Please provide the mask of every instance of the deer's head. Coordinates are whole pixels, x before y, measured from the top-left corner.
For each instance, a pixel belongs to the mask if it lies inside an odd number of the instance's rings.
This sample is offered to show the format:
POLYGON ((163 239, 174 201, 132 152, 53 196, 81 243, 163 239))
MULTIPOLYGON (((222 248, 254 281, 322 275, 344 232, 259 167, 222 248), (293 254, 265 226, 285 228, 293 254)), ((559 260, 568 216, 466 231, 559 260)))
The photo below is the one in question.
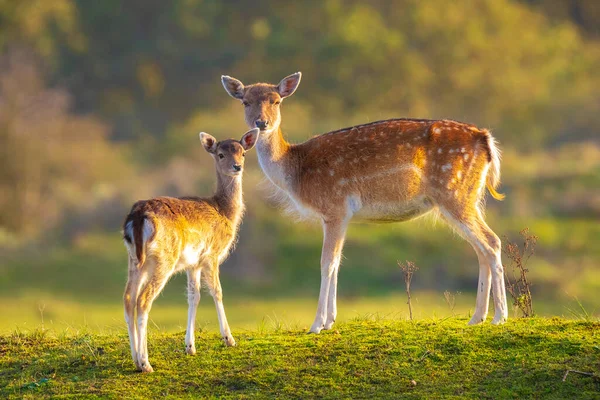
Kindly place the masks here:
POLYGON ((221 78, 223 86, 229 95, 241 101, 245 110, 245 120, 249 128, 259 128, 261 132, 267 135, 278 129, 281 121, 280 106, 283 99, 292 95, 299 85, 302 73, 298 72, 285 78, 277 85, 262 83, 258 83, 246 86, 240 81, 236 79, 225 75, 221 78))
POLYGON ((254 128, 244 134, 240 141, 229 139, 218 142, 213 136, 204 132, 200 132, 199 136, 202 144, 206 151, 212 155, 215 161, 217 172, 219 174, 231 176, 238 176, 242 174, 243 170, 245 156, 245 152, 255 146, 260 131, 258 128, 254 128))

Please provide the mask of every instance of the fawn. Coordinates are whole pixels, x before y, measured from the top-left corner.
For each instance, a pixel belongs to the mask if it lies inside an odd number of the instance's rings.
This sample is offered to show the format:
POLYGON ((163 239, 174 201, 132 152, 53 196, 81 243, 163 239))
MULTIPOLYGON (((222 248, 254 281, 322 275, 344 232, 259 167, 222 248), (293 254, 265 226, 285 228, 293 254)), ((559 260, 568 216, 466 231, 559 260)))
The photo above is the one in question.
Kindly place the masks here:
POLYGON ((263 171, 292 209, 304 217, 317 219, 321 222, 324 234, 321 261, 321 285, 316 317, 310 331, 316 333, 332 327, 337 314, 337 277, 347 226, 350 221, 389 222, 410 220, 435 210, 474 248, 479 260, 479 279, 475 312, 469 324, 484 322, 488 312, 490 287, 493 287, 495 311, 494 324, 502 323, 508 317, 500 240, 485 222, 483 216, 485 188, 498 200, 504 196, 496 192, 500 179, 500 152, 490 132, 471 125, 451 120, 395 119, 374 122, 326 133, 299 144, 290 144, 285 140, 280 127, 281 120, 280 103, 295 92, 301 80, 301 72, 285 77, 279 84, 258 83, 246 86, 240 81, 228 76, 222 76, 222 84, 230 96, 241 101, 245 110, 245 120, 248 126, 261 128, 261 137, 257 144, 258 159, 263 171))
POLYGON ((154 371, 148 360, 147 339, 147 325, 149 312, 153 302, 173 274, 185 270, 188 278, 188 301, 189 305, 187 329, 185 338, 186 352, 191 355, 196 354, 194 332, 196 312, 200 299, 201 276, 210 291, 216 305, 221 335, 227 346, 234 346, 235 342, 228 325, 222 301, 222 292, 219 276, 219 266, 225 260, 234 244, 244 210, 242 191, 242 177, 245 153, 255 145, 259 135, 259 129, 252 129, 243 135, 240 141, 230 139, 219 142, 212 136, 203 132, 199 133, 201 142, 206 151, 212 155, 215 161, 217 180, 216 194, 209 198, 191 197, 161 197, 135 202, 123 225, 124 240, 128 253, 128 279, 124 295, 125 319, 127 323, 132 357, 137 369, 146 372, 154 371), (137 313, 137 322, 133 317, 137 313))

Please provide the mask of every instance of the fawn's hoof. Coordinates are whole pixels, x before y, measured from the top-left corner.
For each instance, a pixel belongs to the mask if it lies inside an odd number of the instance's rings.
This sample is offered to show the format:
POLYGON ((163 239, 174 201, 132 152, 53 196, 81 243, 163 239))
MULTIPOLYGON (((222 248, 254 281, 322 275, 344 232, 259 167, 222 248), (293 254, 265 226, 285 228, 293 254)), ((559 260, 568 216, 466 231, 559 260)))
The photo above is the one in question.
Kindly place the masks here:
POLYGON ((150 362, 146 362, 142 364, 140 369, 142 373, 150 373, 154 372, 153 368, 152 367, 149 363, 150 362))
POLYGON ((234 347, 236 346, 236 342, 234 338, 231 336, 227 336, 223 338, 223 340, 227 347, 234 347))
POLYGON ((186 353, 189 355, 194 355, 196 354, 196 350, 195 345, 187 345, 186 348, 186 353))
POLYGON ((492 319, 492 324, 494 325, 498 325, 506 323, 507 317, 506 317, 502 315, 499 316, 495 316, 493 320, 492 319))

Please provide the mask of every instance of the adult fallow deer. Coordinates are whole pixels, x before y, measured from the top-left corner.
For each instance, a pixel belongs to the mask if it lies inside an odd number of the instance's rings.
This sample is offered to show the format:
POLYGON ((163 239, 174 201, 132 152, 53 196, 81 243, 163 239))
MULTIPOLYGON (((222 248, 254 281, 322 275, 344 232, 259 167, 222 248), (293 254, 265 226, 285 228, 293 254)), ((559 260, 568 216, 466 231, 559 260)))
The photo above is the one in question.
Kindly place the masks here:
POLYGON ((316 317, 310 331, 314 333, 331 328, 336 318, 337 277, 347 226, 350 221, 392 222, 409 220, 435 210, 465 239, 473 246, 479 261, 479 279, 475 311, 469 323, 478 324, 487 317, 490 285, 493 289, 495 313, 492 323, 497 324, 507 320, 507 309, 500 240, 484 221, 483 215, 485 187, 497 199, 504 197, 495 191, 500 181, 500 153, 490 132, 465 123, 449 120, 403 119, 384 120, 330 132, 313 138, 301 144, 289 144, 281 132, 280 103, 297 90, 302 74, 298 72, 285 78, 278 85, 258 83, 246 86, 238 80, 228 76, 222 76, 222 84, 229 95, 241 101, 245 110, 245 120, 248 126, 261 128, 261 137, 257 144, 258 162, 268 178, 286 196, 290 206, 302 216, 317 218, 322 224, 324 235, 321 260, 321 286, 316 317))
POLYGON ((201 276, 210 291, 217 309, 221 335, 227 347, 235 345, 226 317, 222 301, 222 292, 219 276, 219 266, 226 258, 235 241, 244 210, 242 194, 242 176, 245 152, 254 146, 259 134, 259 129, 252 129, 244 135, 240 141, 231 139, 218 142, 210 134, 200 133, 200 139, 206 151, 212 155, 215 161, 217 178, 217 189, 215 195, 207 198, 191 197, 174 198, 170 197, 161 197, 136 202, 125 220, 123 228, 124 240, 129 255, 128 278, 124 296, 125 319, 127 323, 132 357, 137 369, 151 373, 153 369, 148 360, 147 339, 147 325, 149 312, 154 300, 174 273, 186 270, 188 279, 188 321, 185 341, 187 354, 196 354, 194 332, 196 312, 200 299, 201 276))

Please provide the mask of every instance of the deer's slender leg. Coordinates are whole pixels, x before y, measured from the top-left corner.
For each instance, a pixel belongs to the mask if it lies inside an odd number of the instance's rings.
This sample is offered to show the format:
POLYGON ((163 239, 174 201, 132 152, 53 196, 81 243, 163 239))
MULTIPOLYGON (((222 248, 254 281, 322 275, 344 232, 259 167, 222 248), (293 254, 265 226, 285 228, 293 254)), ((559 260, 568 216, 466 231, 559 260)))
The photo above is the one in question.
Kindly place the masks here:
POLYGON ((497 235, 492 231, 482 218, 478 218, 476 221, 491 250, 491 253, 489 257, 492 276, 492 288, 494 301, 495 313, 492 323, 497 324, 504 323, 508 317, 508 308, 506 294, 504 271, 501 259, 501 242, 497 235))
POLYGON ((323 329, 327 330, 332 328, 337 316, 337 287, 339 268, 339 261, 338 264, 333 272, 332 272, 330 284, 328 296, 327 312, 327 316, 325 324, 323 329))
MULTIPOLYGON (((170 274, 163 271, 159 262, 152 271, 148 271, 148 280, 141 289, 137 301, 137 317, 138 339, 138 346, 137 350, 138 356, 138 362, 142 372, 153 372, 153 369, 148 360, 147 335, 148 316, 154 300, 162 290, 167 282, 170 274)), ((172 272, 172 267, 167 270, 172 272)), ((150 262, 147 260, 145 266, 150 262)))
POLYGON ((128 279, 124 294, 124 308, 125 320, 127 324, 130 343, 131 354, 137 369, 140 370, 140 366, 138 362, 137 347, 138 341, 138 337, 135 319, 135 312, 138 294, 139 276, 136 266, 131 258, 129 258, 128 279))
POLYGON ((221 335, 224 341, 227 346, 235 346, 236 342, 231 333, 226 316, 222 300, 222 288, 220 282, 218 264, 215 262, 207 267, 205 273, 205 281, 215 302, 221 335))
MULTIPOLYGON (((331 290, 336 291, 336 287, 331 288, 333 275, 337 274, 337 270, 339 266, 348 222, 348 218, 331 221, 323 221, 323 228, 324 235, 321 259, 321 283, 319 300, 315 320, 310 330, 311 333, 319 333, 325 326, 327 317, 328 301, 329 295, 331 290)), ((335 315, 331 314, 332 319, 335 319, 335 315)))
POLYGON ((480 267, 479 279, 475 312, 469 324, 476 324, 484 321, 488 311, 490 286, 493 290, 494 295, 495 315, 492 323, 497 324, 505 321, 507 316, 507 309, 503 270, 500 258, 500 241, 483 220, 479 212, 462 214, 471 216, 467 218, 461 218, 444 209, 440 209, 445 218, 457 231, 463 237, 473 246, 478 256, 480 267))
POLYGON ((200 292, 201 286, 201 268, 191 270, 187 270, 188 286, 188 320, 185 340, 186 348, 186 352, 191 355, 196 354, 195 341, 195 322, 198 304, 199 304, 201 296, 200 292))

